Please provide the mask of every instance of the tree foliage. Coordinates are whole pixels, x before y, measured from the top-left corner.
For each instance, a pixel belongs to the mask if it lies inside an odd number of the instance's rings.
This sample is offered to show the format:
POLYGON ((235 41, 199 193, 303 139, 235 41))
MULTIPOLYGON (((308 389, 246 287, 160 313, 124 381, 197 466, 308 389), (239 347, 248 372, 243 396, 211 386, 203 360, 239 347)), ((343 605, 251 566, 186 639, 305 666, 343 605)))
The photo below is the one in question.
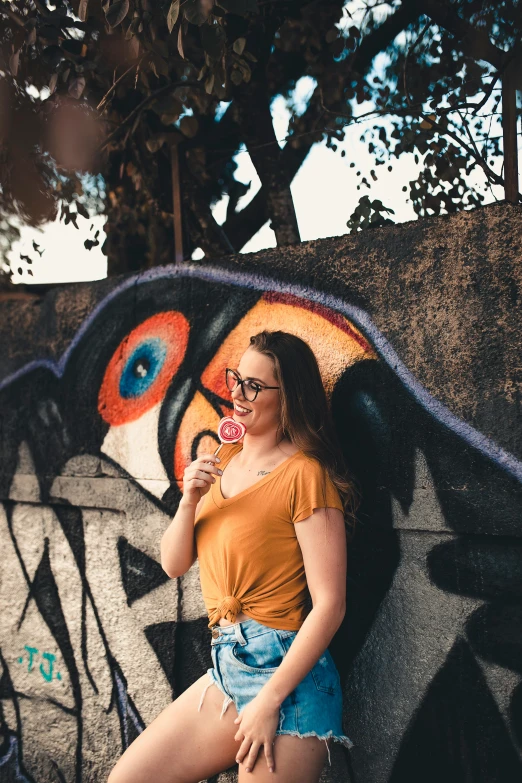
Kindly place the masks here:
POLYGON ((484 200, 484 188, 471 184, 473 172, 482 171, 484 185, 499 184, 501 84, 505 74, 519 69, 519 45, 522 23, 518 0, 305 0, 55 0, 18 0, 0 3, 0 102, 3 108, 0 124, 0 223, 4 228, 4 246, 13 240, 20 220, 36 225, 59 214, 74 226, 94 208, 108 215, 105 248, 112 273, 172 262, 173 254, 172 162, 178 159, 185 258, 198 246, 210 257, 239 251, 268 219, 281 246, 300 241, 290 184, 313 145, 322 141, 334 149, 344 140, 347 127, 357 122, 375 162, 370 181, 354 165, 348 170, 362 197, 347 224, 351 231, 390 222, 393 209, 370 195, 381 166, 389 167, 404 154, 413 153, 420 166, 419 177, 403 186, 418 215, 439 214, 477 206, 484 200), (249 187, 235 179, 235 155, 244 145, 261 179, 261 188, 240 212, 236 206, 249 187), (287 99, 291 119, 285 145, 275 136, 270 106, 277 95, 287 99), (304 111, 291 100, 295 85, 305 75, 315 85, 304 111), (229 196, 224 225, 216 224, 211 207, 225 195, 229 196))

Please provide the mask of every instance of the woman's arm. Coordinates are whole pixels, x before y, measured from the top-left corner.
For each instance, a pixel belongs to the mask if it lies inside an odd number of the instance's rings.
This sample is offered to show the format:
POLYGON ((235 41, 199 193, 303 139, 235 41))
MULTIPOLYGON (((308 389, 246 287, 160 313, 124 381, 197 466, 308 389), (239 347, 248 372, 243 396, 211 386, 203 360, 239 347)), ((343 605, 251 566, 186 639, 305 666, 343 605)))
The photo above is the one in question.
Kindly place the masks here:
POLYGON ((263 741, 272 727, 275 734, 279 709, 284 700, 304 678, 321 657, 340 625, 345 613, 346 569, 346 535, 343 514, 337 508, 315 509, 311 516, 295 525, 296 533, 302 552, 308 586, 312 599, 313 607, 298 632, 287 654, 277 670, 237 720, 241 725, 235 739, 244 739, 236 758, 241 761, 248 755, 244 767, 252 769, 261 745, 263 744, 268 766, 273 768, 272 737, 263 741))
POLYGON ((183 489, 183 495, 174 518, 162 537, 160 547, 162 569, 172 578, 179 577, 188 571, 197 558, 194 534, 194 523, 204 501, 204 495, 209 491, 211 484, 215 482, 215 474, 222 472, 215 465, 221 460, 213 454, 203 455, 188 466, 184 472, 183 489))
POLYGON ((169 526, 163 535, 160 547, 162 568, 172 579, 186 573, 195 561, 197 556, 194 535, 194 524, 195 518, 201 507, 204 497, 195 505, 185 502, 182 497, 176 513, 169 526))
POLYGON ((346 584, 346 528, 342 511, 329 507, 327 520, 325 509, 316 509, 311 517, 295 525, 297 536, 302 552, 308 586, 311 595, 313 607, 303 623, 282 663, 263 689, 278 707, 304 678, 317 662, 328 646, 345 616, 346 584))

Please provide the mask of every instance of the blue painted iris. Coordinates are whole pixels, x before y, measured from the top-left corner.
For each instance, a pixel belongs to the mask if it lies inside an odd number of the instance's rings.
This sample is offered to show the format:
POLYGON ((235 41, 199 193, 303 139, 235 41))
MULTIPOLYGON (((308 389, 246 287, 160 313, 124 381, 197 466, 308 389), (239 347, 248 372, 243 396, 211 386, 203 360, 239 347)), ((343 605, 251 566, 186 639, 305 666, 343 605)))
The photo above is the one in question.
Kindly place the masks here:
POLYGON ((129 358, 121 375, 119 386, 120 395, 124 398, 132 398, 141 396, 151 387, 158 375, 165 361, 167 350, 165 343, 160 338, 152 338, 138 345, 129 358))

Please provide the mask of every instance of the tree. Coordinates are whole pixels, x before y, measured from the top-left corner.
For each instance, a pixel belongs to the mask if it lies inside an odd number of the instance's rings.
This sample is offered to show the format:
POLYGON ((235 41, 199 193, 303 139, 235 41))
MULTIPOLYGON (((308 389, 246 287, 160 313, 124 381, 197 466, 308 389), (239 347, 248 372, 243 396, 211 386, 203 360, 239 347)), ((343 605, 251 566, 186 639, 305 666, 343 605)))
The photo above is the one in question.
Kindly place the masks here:
MULTIPOLYGON (((363 135, 376 161, 371 180, 377 179, 379 168, 412 151, 423 164, 419 178, 404 185, 419 217, 478 206, 485 198, 480 188, 469 184, 472 171, 483 170, 486 185, 504 183, 497 166, 502 154, 499 130, 501 86, 509 77, 514 96, 522 22, 518 0, 310 0, 104 0, 59 0, 49 7, 44 0, 17 0, 0 4, 0 99, 7 110, 0 128, 0 221, 16 230, 13 215, 36 224, 60 211, 64 221, 75 223, 93 204, 107 214, 109 272, 134 270, 175 259, 173 221, 176 226, 177 258, 189 258, 197 246, 209 257, 236 252, 270 219, 279 246, 300 241, 290 184, 313 145, 323 140, 334 149, 344 137, 346 125, 372 118, 363 135), (263 187, 239 213, 235 206, 248 187, 234 179, 235 156, 242 144, 247 148, 263 187), (282 149, 275 134, 269 107, 278 94, 290 100, 291 118, 286 143, 282 149), (304 112, 291 105, 291 93, 302 76, 312 77, 315 87, 304 112), (229 197, 226 221, 218 226, 210 208, 226 193, 229 197), (384 64, 378 71, 373 67, 376 56, 382 53, 384 64), (80 176, 81 171, 95 172, 98 178, 80 176), (370 101, 370 110, 361 112, 360 105, 370 101)), ((371 183, 354 170, 358 188, 368 190, 347 223, 351 230, 390 222, 391 208, 371 198, 371 183)))

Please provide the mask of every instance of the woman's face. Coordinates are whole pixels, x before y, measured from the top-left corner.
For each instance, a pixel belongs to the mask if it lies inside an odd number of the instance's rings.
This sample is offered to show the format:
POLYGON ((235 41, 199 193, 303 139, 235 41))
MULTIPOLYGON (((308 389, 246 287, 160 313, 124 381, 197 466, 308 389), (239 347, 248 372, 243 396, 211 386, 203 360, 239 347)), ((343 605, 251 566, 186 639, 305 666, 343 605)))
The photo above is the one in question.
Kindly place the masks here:
MULTIPOLYGON (((244 424, 249 433, 260 433, 277 428, 280 420, 280 391, 276 389, 264 389, 260 391, 254 401, 249 401, 244 398, 240 384, 231 393, 234 406, 233 417, 244 424)), ((262 386, 279 386, 274 374, 274 367, 271 359, 252 348, 248 348, 242 357, 236 369, 242 380, 250 379, 254 380, 262 386)))

